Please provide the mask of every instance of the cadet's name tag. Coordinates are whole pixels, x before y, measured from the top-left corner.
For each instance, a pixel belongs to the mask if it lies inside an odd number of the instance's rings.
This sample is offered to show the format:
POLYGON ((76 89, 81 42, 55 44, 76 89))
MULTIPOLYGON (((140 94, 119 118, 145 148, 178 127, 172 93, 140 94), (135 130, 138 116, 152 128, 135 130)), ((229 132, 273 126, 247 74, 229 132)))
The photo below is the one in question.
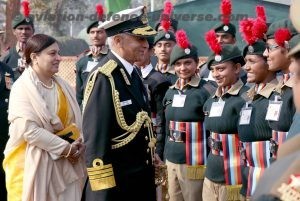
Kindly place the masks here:
POLYGON ((121 107, 128 106, 126 105, 131 105, 132 104, 132 100, 125 100, 127 101, 123 101, 119 104, 121 104, 121 107))
POLYGON ((269 101, 269 103, 266 116, 266 120, 277 121, 279 120, 280 113, 282 105, 282 101, 269 101))
POLYGON ((173 98, 172 107, 184 107, 186 96, 186 95, 179 94, 175 94, 173 98))
POLYGON ((217 102, 213 102, 210 110, 209 117, 221 117, 222 115, 225 104, 225 102, 223 101, 219 101, 217 102))
POLYGON ((85 68, 84 72, 90 72, 98 63, 99 62, 92 61, 88 61, 86 69, 85 68))
POLYGON ((245 107, 247 108, 242 108, 240 115, 240 120, 239 125, 249 125, 250 123, 252 111, 252 107, 245 107))

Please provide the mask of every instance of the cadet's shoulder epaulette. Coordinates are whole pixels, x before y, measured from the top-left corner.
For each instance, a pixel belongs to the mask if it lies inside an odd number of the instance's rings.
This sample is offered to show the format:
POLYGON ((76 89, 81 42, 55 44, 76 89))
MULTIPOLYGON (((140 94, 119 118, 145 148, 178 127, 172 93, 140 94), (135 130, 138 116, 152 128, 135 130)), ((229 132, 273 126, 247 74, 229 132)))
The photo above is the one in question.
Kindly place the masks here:
POLYGON ((114 70, 117 66, 117 63, 113 60, 109 60, 109 61, 104 64, 104 65, 99 67, 97 70, 98 71, 103 74, 109 77, 114 70))
POLYGON ((250 98, 247 91, 241 94, 241 98, 246 102, 252 101, 251 100, 251 96, 250 98))
POLYGON ((108 77, 110 77, 113 70, 117 67, 117 63, 113 60, 108 60, 104 65, 100 65, 94 72, 92 72, 87 81, 86 88, 84 93, 83 108, 83 112, 85 107, 85 106, 90 96, 95 84, 96 80, 97 77, 99 73, 101 73, 108 77))
POLYGON ((205 82, 203 86, 210 95, 214 94, 216 90, 216 87, 214 86, 212 82, 205 82))

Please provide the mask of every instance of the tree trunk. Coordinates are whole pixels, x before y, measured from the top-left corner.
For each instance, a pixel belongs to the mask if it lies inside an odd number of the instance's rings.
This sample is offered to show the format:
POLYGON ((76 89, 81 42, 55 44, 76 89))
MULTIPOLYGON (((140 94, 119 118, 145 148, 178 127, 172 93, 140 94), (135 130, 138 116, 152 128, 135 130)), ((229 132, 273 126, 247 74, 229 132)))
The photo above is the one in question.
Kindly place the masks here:
POLYGON ((14 46, 16 42, 16 39, 14 35, 13 34, 12 25, 12 21, 17 14, 19 14, 20 6, 20 0, 7 0, 6 11, 6 28, 5 33, 4 44, 5 48, 14 46))

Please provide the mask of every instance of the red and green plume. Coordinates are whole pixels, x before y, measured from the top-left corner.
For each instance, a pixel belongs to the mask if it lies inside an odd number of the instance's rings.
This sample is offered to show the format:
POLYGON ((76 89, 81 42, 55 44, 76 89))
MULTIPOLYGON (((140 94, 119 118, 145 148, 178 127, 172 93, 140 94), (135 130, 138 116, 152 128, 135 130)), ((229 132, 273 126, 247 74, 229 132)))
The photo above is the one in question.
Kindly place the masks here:
POLYGON ((218 42, 216 34, 214 30, 212 30, 208 31, 205 35, 205 38, 206 42, 210 48, 216 55, 220 55, 221 51, 222 51, 222 47, 220 43, 218 42))
POLYGON ((232 5, 230 0, 222 0, 220 8, 220 13, 222 14, 222 18, 223 24, 228 25, 230 23, 230 19, 232 10, 232 5))
POLYGON ((102 4, 97 4, 96 7, 96 11, 99 19, 102 19, 103 18, 104 10, 104 6, 103 8, 102 4))
POLYGON ((179 29, 176 33, 176 37, 177 45, 183 49, 186 49, 191 47, 191 45, 187 36, 186 32, 182 29, 180 31, 179 29))
POLYGON ((282 47, 286 47, 286 42, 290 40, 292 36, 290 31, 288 30, 290 29, 285 28, 281 28, 277 30, 274 34, 274 38, 277 44, 282 47))
POLYGON ((173 11, 173 6, 171 2, 170 1, 166 1, 164 5, 164 9, 162 14, 161 17, 161 23, 160 21, 162 28, 163 26, 163 28, 166 33, 169 29, 171 25, 171 15, 173 11))
POLYGON ((22 1, 21 4, 23 9, 22 12, 23 10, 23 15, 27 18, 28 18, 30 14, 30 11, 29 2, 26 0, 22 1))

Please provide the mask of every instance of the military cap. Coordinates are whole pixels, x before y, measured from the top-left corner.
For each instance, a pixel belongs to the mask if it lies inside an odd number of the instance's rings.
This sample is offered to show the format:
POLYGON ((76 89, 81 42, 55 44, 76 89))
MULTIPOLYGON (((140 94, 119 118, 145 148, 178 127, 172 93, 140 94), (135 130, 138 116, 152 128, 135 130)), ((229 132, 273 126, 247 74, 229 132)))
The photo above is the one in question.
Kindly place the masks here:
POLYGON ((264 173, 260 179, 251 200, 260 201, 276 201, 280 200, 285 201, 294 201, 300 199, 300 152, 298 148, 298 151, 294 152, 282 158, 278 159, 274 162, 271 165, 268 169, 266 169, 264 173))
POLYGON ((24 15, 20 14, 16 16, 15 17, 12 22, 12 25, 13 29, 14 29, 21 25, 31 25, 34 29, 34 20, 33 16, 30 15, 29 17, 25 17, 24 15))
POLYGON ((198 59, 198 52, 196 47, 189 42, 186 32, 183 30, 178 30, 176 33, 176 41, 177 43, 172 50, 170 57, 170 65, 173 65, 177 60, 187 58, 193 58, 198 59))
POLYGON ((17 28, 17 26, 24 25, 31 25, 34 29, 34 19, 32 15, 30 15, 30 12, 29 1, 22 1, 21 4, 22 10, 22 14, 19 14, 13 19, 12 24, 13 29, 17 28))
MULTIPOLYGON (((178 21, 175 19, 171 18, 170 21, 171 21, 171 25, 169 26, 173 27, 173 28, 176 33, 178 26, 178 21)), ((161 24, 161 22, 157 22, 155 26, 155 30, 158 31, 158 29, 161 24)))
POLYGON ((237 46, 230 44, 224 44, 223 43, 221 52, 222 53, 218 54, 213 53, 213 54, 209 56, 207 63, 208 69, 211 70, 210 66, 220 64, 228 61, 232 61, 235 63, 239 63, 243 66, 245 63, 244 58, 243 58, 240 50, 237 46))
POLYGON ((296 34, 298 35, 293 36, 289 42, 290 52, 289 50, 288 56, 291 57, 296 54, 300 52, 300 34, 296 34))
POLYGON ((101 24, 103 21, 104 23, 103 13, 104 15, 104 10, 102 5, 101 4, 97 4, 96 6, 96 10, 98 19, 97 21, 94 21, 90 24, 89 25, 87 28, 87 33, 89 33, 91 28, 98 27, 100 23, 101 24))
POLYGON ((236 34, 236 29, 235 25, 234 25, 231 23, 230 23, 227 25, 223 23, 219 23, 217 24, 212 28, 214 29, 216 33, 228 33, 232 35, 234 38, 236 34))
POLYGON ((162 30, 161 31, 160 30, 154 38, 154 46, 157 42, 162 41, 172 41, 176 42, 175 35, 173 32, 169 31, 165 32, 167 31, 162 30))
POLYGON ((148 20, 146 15, 146 11, 144 6, 141 6, 136 8, 123 10, 113 15, 111 19, 102 23, 97 27, 105 29, 106 33, 108 37, 113 36, 117 34, 124 33, 128 33, 137 36, 145 37, 152 36, 156 34, 156 31, 148 24, 148 20))
POLYGON ((245 46, 243 50, 243 57, 244 57, 249 54, 250 55, 263 55, 264 52, 266 48, 266 43, 264 41, 260 40, 258 42, 257 40, 254 44, 245 46))
POLYGON ((285 19, 281 20, 274 22, 270 25, 266 34, 266 39, 274 39, 274 35, 277 30, 280 29, 285 28, 289 30, 292 36, 296 35, 297 33, 297 32, 292 23, 290 19, 285 19))

